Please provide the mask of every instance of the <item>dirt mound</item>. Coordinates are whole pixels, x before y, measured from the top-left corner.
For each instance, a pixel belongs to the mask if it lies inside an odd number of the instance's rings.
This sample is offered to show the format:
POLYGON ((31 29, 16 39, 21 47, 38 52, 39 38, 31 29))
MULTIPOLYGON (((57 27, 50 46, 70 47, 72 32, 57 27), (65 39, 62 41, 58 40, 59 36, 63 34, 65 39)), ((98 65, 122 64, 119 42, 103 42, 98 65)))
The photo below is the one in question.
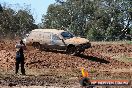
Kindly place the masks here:
POLYGON ((72 68, 74 69, 79 67, 83 67, 91 69, 94 68, 101 69, 105 68, 103 69, 112 69, 113 67, 115 68, 119 68, 123 67, 128 68, 130 67, 130 63, 129 65, 123 62, 118 61, 113 59, 109 57, 106 57, 96 53, 93 54, 85 52, 88 53, 84 55, 84 54, 77 56, 72 56, 64 54, 59 53, 47 52, 43 51, 43 52, 35 50, 34 51, 30 51, 24 55, 27 59, 26 58, 26 62, 28 66, 28 67, 32 68, 33 67, 41 69, 42 68, 49 68, 53 69, 58 68, 66 69, 68 68, 72 68))
POLYGON ((98 44, 100 45, 96 44, 94 45, 93 45, 91 50, 95 49, 97 50, 93 50, 98 52, 100 53, 102 52, 109 53, 128 53, 132 52, 132 45, 130 44, 98 44))
MULTIPOLYGON (((72 56, 64 54, 61 52, 48 52, 36 50, 32 47, 27 47, 27 50, 25 52, 25 58, 26 66, 30 68, 39 68, 37 69, 45 68, 52 68, 50 69, 60 68, 65 69, 72 68, 72 69, 80 67, 85 67, 90 69, 94 68, 101 69, 106 69, 108 70, 113 68, 120 68, 125 67, 123 68, 128 68, 132 66, 131 64, 126 64, 126 63, 115 60, 110 57, 101 55, 101 53, 105 52, 106 53, 112 52, 113 53, 121 53, 119 52, 126 53, 130 53, 132 50, 132 45, 127 45, 123 44, 117 45, 109 44, 103 45, 105 44, 100 45, 96 44, 97 45, 93 45, 92 48, 88 49, 85 53, 78 56, 72 56)), ((1 53, 0 58, 0 62, 2 66, 2 67, 6 67, 7 63, 11 69, 11 67, 13 67, 15 60, 15 48, 14 48, 16 41, 1 41, 0 44, 1 45, 0 48, 1 51, 0 52, 1 53)))
MULTIPOLYGON (((54 69, 51 73, 55 75, 53 72, 55 71, 59 71, 59 73, 63 71, 67 72, 68 78, 76 76, 78 76, 77 74, 81 74, 77 71, 78 69, 80 71, 79 67, 82 67, 87 68, 87 69, 90 73, 90 77, 105 78, 103 77, 110 78, 117 78, 132 79, 132 74, 128 69, 132 68, 132 63, 127 63, 113 59, 110 54, 119 54, 123 53, 126 55, 127 55, 131 56, 132 52, 132 45, 126 44, 92 44, 92 47, 86 50, 83 54, 76 56, 66 55, 65 53, 61 52, 50 52, 42 51, 35 49, 32 47, 28 46, 26 51, 25 52, 25 67, 29 69, 54 69), (76 73, 76 75, 73 74, 68 72, 70 70, 75 72, 72 73, 76 73), (64 69, 60 71, 59 70, 59 69, 64 69), (126 69, 122 71, 121 70, 121 69, 126 69), (127 70, 126 72, 124 71, 127 70)), ((10 70, 14 69, 15 61, 15 47, 14 47, 17 41, 11 41, 6 40, 4 41, 0 41, 0 69, 6 70, 10 70)), ((41 82, 37 85, 40 85, 45 84, 45 81, 42 81, 47 76, 38 77, 33 77, 35 76, 20 79, 15 76, 10 76, 12 77, 7 77, 7 79, 3 85, 7 84, 6 83, 10 84, 14 82, 19 82, 16 84, 27 85, 33 84, 36 85, 35 82, 41 82), (35 80, 36 81, 32 82, 34 79, 35 78, 35 80), (21 81, 24 83, 18 83, 21 82, 21 81), (25 82, 26 80, 26 84, 24 84, 25 82)), ((50 78, 55 78, 52 80, 56 80, 54 82, 63 82, 66 84, 64 81, 65 77, 61 76, 60 77, 55 76, 50 78), (58 78, 57 80, 54 79, 58 78)), ((0 80, 4 81, 1 75, 0 80)), ((76 82, 78 82, 77 80, 76 78, 76 82)), ((48 81, 50 79, 49 77, 48 81)))
MULTIPOLYGON (((130 55, 132 52, 132 45, 126 44, 93 44, 92 47, 86 50, 85 53, 77 56, 73 56, 67 55, 62 52, 52 52, 40 51, 28 46, 26 51, 25 52, 25 59, 26 67, 28 67, 30 69, 34 68, 39 69, 60 69, 78 69, 79 67, 83 67, 87 68, 87 70, 91 71, 91 69, 98 70, 96 71, 104 70, 109 71, 114 68, 115 69, 120 69, 124 68, 128 69, 128 68, 132 67, 132 63, 127 63, 120 61, 116 60, 109 56, 109 54, 115 53, 118 54, 123 53, 127 55, 128 54, 130 55), (104 55, 107 54, 108 52, 108 55, 104 55)), ((7 41, 0 41, 0 68, 5 69, 13 69, 15 62, 15 47, 14 47, 17 41, 9 41, 5 40, 7 41)))

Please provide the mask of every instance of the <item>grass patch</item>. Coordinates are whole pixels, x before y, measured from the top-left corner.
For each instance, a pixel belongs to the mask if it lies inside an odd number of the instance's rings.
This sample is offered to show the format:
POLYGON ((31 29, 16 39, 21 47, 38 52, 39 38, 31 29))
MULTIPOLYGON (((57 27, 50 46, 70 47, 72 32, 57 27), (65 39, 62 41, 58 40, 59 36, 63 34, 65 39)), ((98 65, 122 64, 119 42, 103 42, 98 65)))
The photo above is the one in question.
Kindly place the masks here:
POLYGON ((91 41, 92 44, 118 44, 116 45, 121 44, 132 44, 132 41, 91 41))
POLYGON ((116 55, 114 53, 112 58, 118 60, 118 61, 122 61, 128 63, 128 62, 132 62, 132 57, 123 53, 120 53, 116 55))
POLYGON ((132 41, 127 41, 127 44, 132 44, 132 41))
POLYGON ((128 62, 132 62, 132 58, 128 57, 124 60, 127 60, 128 62))
POLYGON ((88 72, 92 73, 96 73, 97 71, 98 70, 92 69, 88 72))
POLYGON ((115 58, 116 60, 126 62, 127 63, 128 62, 132 62, 132 58, 130 57, 122 57, 120 58, 115 58))

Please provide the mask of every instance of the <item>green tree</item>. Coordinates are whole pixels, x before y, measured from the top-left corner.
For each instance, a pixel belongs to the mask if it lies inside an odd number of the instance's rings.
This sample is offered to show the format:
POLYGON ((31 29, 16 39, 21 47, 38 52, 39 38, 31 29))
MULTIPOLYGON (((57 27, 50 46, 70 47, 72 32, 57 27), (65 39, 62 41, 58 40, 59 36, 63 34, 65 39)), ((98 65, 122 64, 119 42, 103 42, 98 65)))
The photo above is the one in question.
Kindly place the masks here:
POLYGON ((16 15, 17 21, 16 21, 19 28, 19 30, 17 31, 19 35, 23 35, 28 32, 35 28, 34 20, 32 15, 27 11, 25 10, 19 10, 16 15))
POLYGON ((65 6, 60 5, 52 4, 48 7, 47 14, 45 15, 43 15, 42 23, 43 22, 45 28, 59 28, 63 27, 67 28, 70 23, 69 19, 69 15, 66 8, 63 7, 65 6))
POLYGON ((130 27, 132 24, 132 1, 130 0, 65 0, 65 2, 62 0, 56 0, 57 2, 57 3, 50 5, 47 11, 47 14, 42 17, 43 21, 42 21, 45 28, 59 28, 63 27, 68 29, 73 32, 77 35, 84 36, 89 38, 93 40, 122 40, 126 38, 128 34, 129 36, 130 34, 131 29, 130 27))
POLYGON ((25 9, 24 10, 20 9, 19 11, 16 11, 12 9, 9 7, 8 8, 5 6, 3 7, 3 11, 4 12, 0 13, 0 33, 1 37, 11 37, 11 38, 16 36, 20 36, 20 37, 24 35, 26 33, 30 31, 35 28, 37 28, 37 26, 38 25, 34 24, 34 20, 32 15, 31 15, 29 10, 25 9))
POLYGON ((1 15, 0 18, 0 26, 1 30, 0 28, 1 34, 1 36, 6 36, 8 34, 9 35, 13 33, 14 31, 15 33, 14 26, 14 17, 15 19, 14 15, 15 13, 13 9, 9 8, 8 9, 4 9, 3 11, 4 12, 0 14, 1 15), (10 33, 9 34, 9 32, 10 32, 10 33))

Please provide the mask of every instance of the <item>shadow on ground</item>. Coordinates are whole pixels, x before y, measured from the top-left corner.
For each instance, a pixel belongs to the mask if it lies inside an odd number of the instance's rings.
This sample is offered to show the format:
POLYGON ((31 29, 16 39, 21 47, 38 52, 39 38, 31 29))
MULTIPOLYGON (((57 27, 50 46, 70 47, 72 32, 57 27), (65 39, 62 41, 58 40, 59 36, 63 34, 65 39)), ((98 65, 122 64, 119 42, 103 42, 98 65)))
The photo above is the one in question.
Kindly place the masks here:
POLYGON ((81 54, 76 56, 82 58, 86 59, 97 62, 103 63, 107 64, 111 62, 108 61, 97 57, 92 56, 88 56, 84 54, 81 54))
POLYGON ((41 49, 43 50, 39 50, 42 51, 55 53, 67 54, 65 53, 67 52, 63 51, 51 50, 47 50, 41 49))
MULTIPOLYGON (((102 58, 100 58, 92 56, 88 56, 84 54, 78 54, 80 55, 75 55, 75 56, 89 60, 93 61, 107 64, 110 63, 110 62, 102 58)), ((46 52, 51 52, 56 53, 67 54, 63 51, 59 51, 53 50, 46 50, 46 52)))

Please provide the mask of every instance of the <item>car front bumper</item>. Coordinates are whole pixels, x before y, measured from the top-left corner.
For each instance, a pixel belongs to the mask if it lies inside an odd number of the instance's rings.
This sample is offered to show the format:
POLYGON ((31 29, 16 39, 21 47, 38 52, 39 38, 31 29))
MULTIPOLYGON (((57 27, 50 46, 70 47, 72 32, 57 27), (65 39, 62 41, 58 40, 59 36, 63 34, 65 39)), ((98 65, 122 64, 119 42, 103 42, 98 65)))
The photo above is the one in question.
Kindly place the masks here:
POLYGON ((85 51, 83 50, 87 49, 91 47, 91 43, 88 42, 88 43, 81 44, 77 46, 77 50, 80 51, 85 51))

